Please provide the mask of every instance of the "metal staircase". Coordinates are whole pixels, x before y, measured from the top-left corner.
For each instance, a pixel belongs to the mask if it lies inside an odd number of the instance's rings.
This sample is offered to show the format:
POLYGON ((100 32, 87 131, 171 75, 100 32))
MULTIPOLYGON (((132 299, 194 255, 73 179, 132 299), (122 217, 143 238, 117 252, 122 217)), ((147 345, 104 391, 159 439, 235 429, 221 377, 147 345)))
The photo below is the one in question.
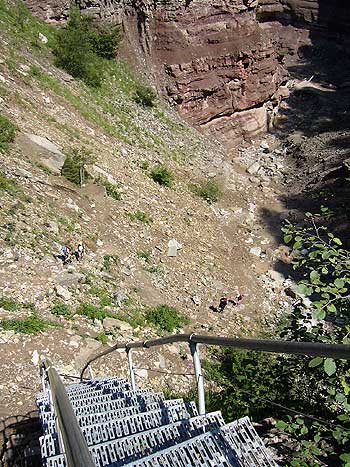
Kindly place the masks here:
MULTIPOLYGON (((275 466, 264 445, 247 417, 226 425, 219 411, 199 416, 194 402, 186 403, 181 399, 165 400, 163 394, 144 390, 131 390, 129 383, 117 378, 101 378, 67 386, 66 392, 95 465, 99 467, 108 467, 130 466, 138 467, 171 466, 204 466, 219 467, 234 466, 238 467, 275 466)), ((67 466, 54 405, 49 390, 37 395, 37 403, 44 433, 40 440, 41 452, 44 466, 51 467, 67 466)))
POLYGON ((44 435, 40 437, 42 464, 48 467, 117 467, 123 466, 136 467, 228 467, 277 467, 247 416, 226 425, 220 412, 206 413, 204 387, 198 344, 227 346, 259 351, 350 359, 350 345, 230 338, 190 334, 178 334, 158 339, 116 345, 89 359, 82 371, 79 383, 64 386, 58 373, 48 360, 42 362, 42 379, 44 391, 37 396, 38 411, 44 435), (193 360, 194 374, 198 395, 198 411, 195 402, 186 403, 181 399, 166 400, 163 394, 136 388, 132 352, 175 342, 185 342, 189 345, 193 360), (130 378, 130 382, 117 378, 82 378, 90 363, 118 349, 126 350, 130 378))

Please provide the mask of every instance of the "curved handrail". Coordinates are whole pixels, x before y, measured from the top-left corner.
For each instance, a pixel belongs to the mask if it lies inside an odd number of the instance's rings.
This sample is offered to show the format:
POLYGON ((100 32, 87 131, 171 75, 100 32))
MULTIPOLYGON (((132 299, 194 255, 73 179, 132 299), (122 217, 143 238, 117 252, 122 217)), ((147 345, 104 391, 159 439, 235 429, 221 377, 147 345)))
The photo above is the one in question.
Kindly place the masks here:
POLYGON ((178 342, 186 342, 190 344, 201 344, 230 347, 267 352, 326 357, 350 360, 350 345, 336 344, 329 344, 309 342, 286 341, 278 340, 269 340, 238 338, 230 338, 215 336, 210 336, 191 334, 175 334, 166 337, 144 341, 132 342, 121 344, 116 344, 112 347, 90 358, 81 371, 80 378, 83 379, 84 372, 90 364, 105 355, 107 355, 118 349, 122 349, 126 350, 148 348, 178 342))
POLYGON ((90 453, 85 439, 80 428, 76 417, 64 386, 55 368, 51 364, 49 360, 42 361, 42 368, 45 372, 49 381, 52 398, 56 415, 58 419, 59 427, 62 437, 68 467, 96 467, 90 453))

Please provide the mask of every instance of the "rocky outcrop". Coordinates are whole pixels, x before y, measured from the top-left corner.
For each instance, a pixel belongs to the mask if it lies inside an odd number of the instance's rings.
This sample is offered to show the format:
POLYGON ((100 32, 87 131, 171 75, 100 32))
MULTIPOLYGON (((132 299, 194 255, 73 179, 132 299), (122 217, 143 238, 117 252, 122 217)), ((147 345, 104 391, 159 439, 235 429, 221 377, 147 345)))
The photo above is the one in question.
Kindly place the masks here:
MULTIPOLYGON (((284 75, 282 64, 283 56, 295 53, 299 47, 309 43, 309 26, 319 24, 329 28, 336 23, 348 27, 349 16, 343 0, 335 0, 339 8, 333 9, 320 0, 198 0, 78 0, 82 11, 100 19, 121 23, 124 32, 125 44, 129 59, 143 72, 147 71, 160 90, 177 108, 181 115, 195 126, 220 137, 228 147, 233 147, 240 138, 254 136, 268 129, 269 119, 268 109, 275 108, 280 98, 278 91, 284 75)), ((68 3, 64 0, 52 0, 46 4, 33 0, 27 0, 28 5, 38 14, 48 20, 56 20, 67 16, 68 3)))

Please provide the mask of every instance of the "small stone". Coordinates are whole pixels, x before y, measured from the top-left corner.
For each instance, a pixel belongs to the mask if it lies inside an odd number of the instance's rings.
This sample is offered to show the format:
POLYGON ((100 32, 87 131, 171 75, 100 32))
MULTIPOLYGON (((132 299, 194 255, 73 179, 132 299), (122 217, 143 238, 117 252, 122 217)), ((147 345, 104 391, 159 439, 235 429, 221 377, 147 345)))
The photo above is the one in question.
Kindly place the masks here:
POLYGON ((200 298, 197 296, 192 296, 191 299, 196 306, 200 306, 201 302, 200 298))
POLYGON ((15 170, 14 174, 19 177, 27 178, 31 178, 33 177, 32 173, 24 169, 19 168, 15 170))
POLYGON ((259 162, 255 162, 247 168, 247 173, 251 174, 249 175, 253 175, 257 173, 259 173, 258 172, 260 168, 260 164, 259 162))
POLYGON ((37 350, 34 350, 32 354, 31 362, 32 362, 34 366, 37 366, 39 362, 40 356, 39 358, 39 354, 37 350))
POLYGON ((250 249, 250 253, 258 257, 260 257, 261 253, 262 253, 262 249, 259 247, 254 247, 250 249))
POLYGON ((65 301, 69 301, 71 298, 71 293, 66 289, 60 285, 58 285, 55 287, 56 295, 59 297, 65 300, 65 301))
POLYGON ((283 283, 284 282, 286 278, 285 277, 282 273, 279 272, 274 270, 270 270, 269 272, 268 270, 268 274, 271 279, 279 283, 283 283))
POLYGON ((40 41, 41 42, 45 44, 48 42, 48 38, 43 34, 39 32, 38 35, 38 37, 40 41))
POLYGON ((148 371, 145 369, 134 369, 135 374, 139 377, 143 379, 147 379, 148 377, 148 371))
POLYGON ((109 330, 118 329, 121 331, 130 332, 132 332, 133 329, 131 325, 123 321, 113 318, 108 317, 103 319, 103 326, 105 330, 109 330))

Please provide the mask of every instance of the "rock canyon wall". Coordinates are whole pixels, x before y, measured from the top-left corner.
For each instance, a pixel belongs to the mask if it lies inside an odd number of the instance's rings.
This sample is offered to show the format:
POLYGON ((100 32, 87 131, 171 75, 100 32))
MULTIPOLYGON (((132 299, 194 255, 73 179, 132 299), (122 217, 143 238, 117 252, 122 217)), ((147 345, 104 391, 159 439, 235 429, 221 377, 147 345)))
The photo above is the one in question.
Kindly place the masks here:
MULTIPOLYGON (((78 4, 83 12, 91 14, 101 20, 113 21, 122 25, 129 57, 144 70, 148 71, 163 94, 175 105, 182 116, 196 126, 207 132, 212 132, 230 147, 243 137, 250 137, 265 131, 269 123, 269 113, 277 104, 284 92, 280 87, 285 75, 283 64, 284 57, 295 52, 299 46, 308 43, 310 29, 316 27, 338 31, 349 30, 350 16, 344 0, 325 1, 321 0, 103 0, 89 1, 79 0, 78 4)), ((69 1, 53 0, 44 4, 36 0, 27 0, 28 6, 38 15, 49 21, 59 21, 67 17, 69 1)))

